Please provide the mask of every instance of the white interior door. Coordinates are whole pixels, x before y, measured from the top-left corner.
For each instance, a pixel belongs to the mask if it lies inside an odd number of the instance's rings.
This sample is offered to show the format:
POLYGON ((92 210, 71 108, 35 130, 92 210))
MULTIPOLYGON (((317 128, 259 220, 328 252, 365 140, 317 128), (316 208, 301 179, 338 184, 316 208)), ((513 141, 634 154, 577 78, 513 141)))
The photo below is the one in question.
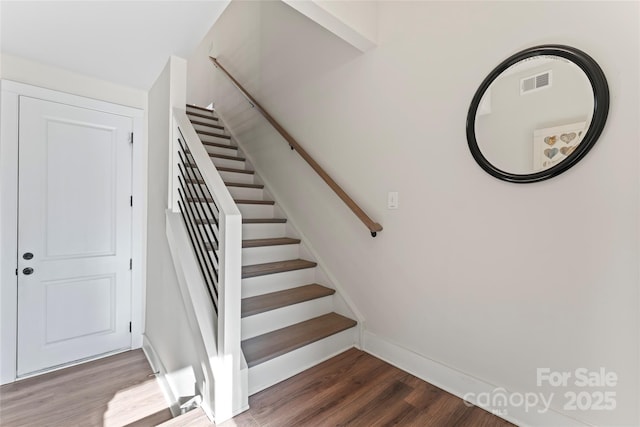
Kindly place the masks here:
POLYGON ((132 118, 68 105, 21 96, 19 105, 19 193, 18 258, 18 352, 17 375, 21 376, 113 351, 131 347, 131 273, 129 263, 131 255, 131 146, 129 139, 133 124, 132 118))

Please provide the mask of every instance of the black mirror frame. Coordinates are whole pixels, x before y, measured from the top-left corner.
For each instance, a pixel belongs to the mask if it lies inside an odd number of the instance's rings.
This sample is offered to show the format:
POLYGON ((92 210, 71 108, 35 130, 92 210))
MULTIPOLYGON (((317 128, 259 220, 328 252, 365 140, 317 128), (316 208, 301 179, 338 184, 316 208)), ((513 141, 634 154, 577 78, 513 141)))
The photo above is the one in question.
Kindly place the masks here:
POLYGON ((603 130, 608 114, 610 98, 608 85, 604 73, 595 60, 585 53, 578 49, 563 45, 541 45, 526 49, 511 56, 497 66, 484 80, 473 97, 466 121, 466 131, 469 148, 474 158, 481 168, 491 175, 502 180, 515 183, 531 183, 545 180, 561 174, 579 162, 595 144, 603 130), (562 57, 572 62, 581 68, 590 81, 594 96, 593 118, 582 141, 573 152, 566 159, 550 168, 539 172, 528 174, 515 174, 503 171, 494 166, 484 157, 479 148, 475 134, 475 120, 478 107, 485 92, 496 78, 510 67, 524 59, 543 55, 562 57))

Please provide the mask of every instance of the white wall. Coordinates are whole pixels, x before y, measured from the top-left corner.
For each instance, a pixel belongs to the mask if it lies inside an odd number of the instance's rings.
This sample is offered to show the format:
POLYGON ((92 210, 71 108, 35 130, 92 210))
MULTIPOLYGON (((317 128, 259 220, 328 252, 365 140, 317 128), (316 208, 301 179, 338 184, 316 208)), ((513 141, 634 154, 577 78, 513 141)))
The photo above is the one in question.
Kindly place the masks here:
POLYGON ((191 335, 166 235, 165 212, 168 207, 169 160, 172 125, 171 108, 176 96, 175 89, 176 76, 184 75, 182 68, 186 68, 184 60, 172 57, 149 92, 149 139, 148 190, 147 279, 146 322, 145 338, 152 344, 155 353, 166 371, 166 378, 175 399, 196 395, 195 383, 202 377, 194 346, 190 339, 191 335))
POLYGON ((0 55, 0 78, 24 83, 68 93, 139 108, 146 110, 147 92, 141 90, 76 73, 16 56, 4 53, 0 55))
POLYGON ((291 0, 281 0, 286 4, 361 51, 364 52, 374 47, 376 43, 377 33, 377 25, 378 1, 359 1, 291 0))
POLYGON ((335 16, 339 18, 358 32, 368 39, 374 42, 377 38, 377 24, 378 2, 372 1, 342 1, 320 0, 315 0, 315 3, 335 16))
MULTIPOLYGON (((378 46, 363 54, 280 2, 232 2, 198 50, 213 53, 384 229, 375 240, 299 157, 256 115, 220 74, 189 82, 189 101, 202 104, 212 100, 286 210, 367 319, 366 330, 415 353, 512 392, 555 392, 552 408, 596 425, 638 425, 639 268, 638 83, 638 2, 473 2, 379 2, 378 46), (584 160, 562 176, 538 184, 518 185, 498 181, 481 170, 470 155, 465 136, 465 117, 472 97, 480 82, 498 63, 518 50, 544 43, 564 43, 584 50, 599 62, 609 81, 612 96, 609 120, 599 142, 584 160), (547 367, 559 371, 602 367, 617 374, 615 411, 563 411, 565 388, 537 387, 535 369, 547 367), (400 192, 400 209, 391 211, 385 207, 387 191, 400 192)), ((199 57, 189 61, 189 75, 194 77, 199 57)))

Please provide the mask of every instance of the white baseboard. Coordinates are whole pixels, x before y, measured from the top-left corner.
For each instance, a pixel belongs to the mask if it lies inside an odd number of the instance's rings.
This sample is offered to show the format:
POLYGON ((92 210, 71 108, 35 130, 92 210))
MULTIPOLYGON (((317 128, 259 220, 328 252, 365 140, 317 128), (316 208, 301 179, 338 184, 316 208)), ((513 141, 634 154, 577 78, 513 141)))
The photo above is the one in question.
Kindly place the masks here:
POLYGON ((363 350, 419 378, 492 413, 510 422, 523 427, 529 426, 560 427, 582 427, 590 425, 550 409, 542 413, 537 408, 513 407, 491 407, 480 403, 474 398, 482 393, 490 396, 496 392, 509 396, 510 392, 499 387, 485 382, 413 352, 372 333, 365 330, 363 350))
POLYGON ((180 403, 167 380, 166 376, 167 372, 162 362, 158 356, 152 344, 147 336, 143 334, 143 342, 142 349, 154 373, 156 373, 156 380, 168 404, 173 417, 179 416, 181 414, 180 403))

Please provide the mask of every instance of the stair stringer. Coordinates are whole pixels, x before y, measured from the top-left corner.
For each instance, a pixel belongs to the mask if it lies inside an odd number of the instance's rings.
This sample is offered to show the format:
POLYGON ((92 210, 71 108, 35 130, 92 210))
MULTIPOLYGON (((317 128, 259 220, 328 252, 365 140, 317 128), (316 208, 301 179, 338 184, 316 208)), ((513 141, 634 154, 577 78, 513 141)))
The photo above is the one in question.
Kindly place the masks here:
MULTIPOLYGON (((326 264, 320 254, 313 246, 310 239, 304 234, 296 223, 295 218, 279 200, 285 200, 280 197, 271 184, 252 157, 243 147, 242 142, 229 126, 224 127, 241 152, 247 163, 255 172, 256 182, 264 185, 265 198, 269 197, 276 202, 275 213, 281 212, 287 220, 286 227, 287 235, 301 239, 300 252, 301 256, 314 261, 318 264, 315 268, 317 280, 327 286, 336 290, 334 297, 334 311, 339 314, 357 319, 355 338, 355 347, 361 349, 364 342, 364 333, 366 329, 366 320, 340 282, 325 266, 326 264)), ((224 116, 219 110, 215 110, 222 123, 228 123, 224 116)), ((249 394, 253 394, 252 386, 249 394)))

